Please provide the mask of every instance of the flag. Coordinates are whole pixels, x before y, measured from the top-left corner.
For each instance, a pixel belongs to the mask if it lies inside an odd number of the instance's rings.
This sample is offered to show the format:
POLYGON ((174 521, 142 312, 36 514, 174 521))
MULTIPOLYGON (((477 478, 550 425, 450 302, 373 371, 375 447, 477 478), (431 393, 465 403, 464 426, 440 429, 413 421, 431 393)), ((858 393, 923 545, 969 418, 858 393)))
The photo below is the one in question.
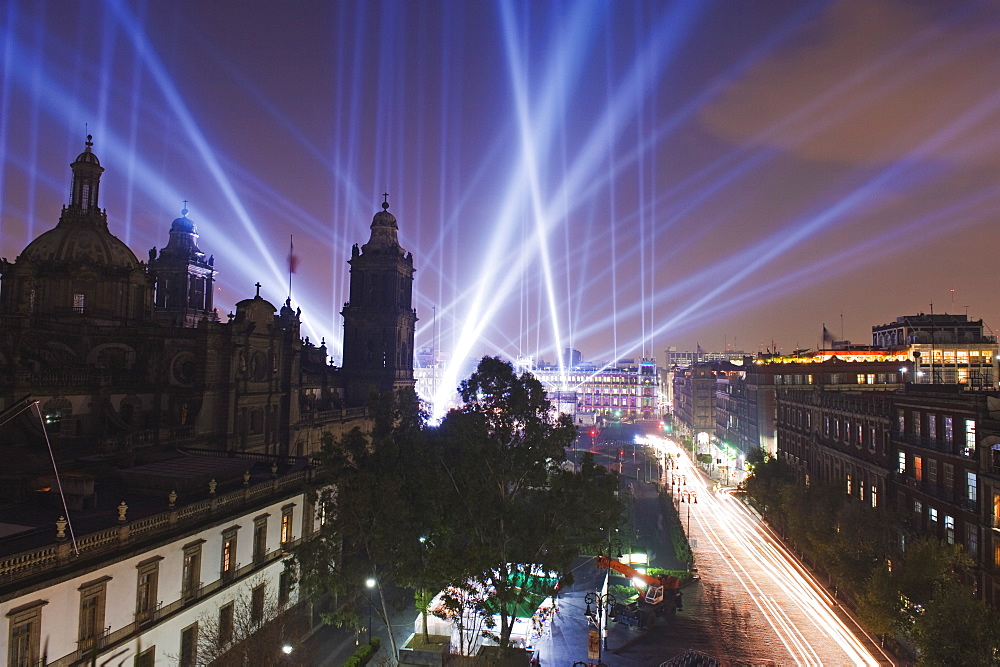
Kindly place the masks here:
POLYGON ((834 342, 835 339, 833 334, 826 328, 824 323, 823 328, 823 343, 830 342, 834 342))

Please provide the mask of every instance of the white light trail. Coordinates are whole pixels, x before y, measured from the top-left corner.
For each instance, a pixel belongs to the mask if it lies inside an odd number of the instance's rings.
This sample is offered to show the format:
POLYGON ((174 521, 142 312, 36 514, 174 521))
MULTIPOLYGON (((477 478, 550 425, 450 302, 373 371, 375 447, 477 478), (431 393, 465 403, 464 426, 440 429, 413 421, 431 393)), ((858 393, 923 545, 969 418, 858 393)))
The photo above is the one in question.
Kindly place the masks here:
POLYGON ((672 454, 678 465, 675 472, 686 476, 687 488, 697 491, 697 503, 684 509, 691 512, 690 525, 691 537, 697 538, 696 563, 701 558, 712 564, 708 571, 700 567, 707 582, 714 576, 737 582, 749 601, 754 605, 794 662, 801 665, 846 664, 876 666, 890 660, 886 655, 882 662, 874 656, 837 613, 836 603, 823 587, 744 505, 724 493, 714 493, 705 479, 678 447, 669 445, 664 448, 672 454), (724 557, 717 560, 710 557, 714 552, 724 557))

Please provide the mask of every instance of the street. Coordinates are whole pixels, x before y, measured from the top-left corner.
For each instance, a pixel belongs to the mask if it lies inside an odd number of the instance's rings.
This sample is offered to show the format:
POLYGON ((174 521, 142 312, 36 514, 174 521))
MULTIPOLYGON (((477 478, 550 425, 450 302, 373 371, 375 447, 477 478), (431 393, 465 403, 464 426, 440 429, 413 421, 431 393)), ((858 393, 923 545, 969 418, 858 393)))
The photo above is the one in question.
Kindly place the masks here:
POLYGON ((726 610, 719 630, 730 658, 804 665, 837 664, 869 665, 892 664, 891 658, 883 653, 824 588, 784 547, 745 505, 731 496, 724 487, 714 492, 715 486, 684 456, 673 456, 679 462, 674 474, 683 475, 687 483, 679 488, 696 494, 696 502, 676 502, 682 510, 682 518, 690 527, 689 534, 703 586, 717 589, 718 603, 726 610))
MULTIPOLYGON (((580 450, 595 449, 599 464, 623 468, 621 491, 630 519, 619 536, 632 550, 648 554, 650 566, 682 570, 686 564, 677 562, 670 540, 660 487, 671 491, 682 524, 689 533, 699 578, 683 589, 684 609, 671 619, 661 619, 648 631, 611 622, 601 660, 610 667, 659 664, 692 649, 731 664, 818 665, 890 665, 894 663, 831 596, 744 504, 698 469, 678 447, 665 439, 663 451, 671 453, 675 468, 660 468, 654 448, 627 444, 635 431, 628 425, 618 425, 603 442, 589 442, 589 433, 581 437, 580 450)), ((604 588, 607 571, 598 570, 592 556, 580 557, 573 567, 574 583, 560 593, 559 614, 535 643, 542 665, 563 666, 587 660, 588 623, 584 596, 604 588)), ((339 665, 354 650, 354 633, 327 628, 311 640, 323 660, 316 664, 339 665)), ((392 620, 399 641, 404 641, 417 615, 408 609, 392 620)), ((373 633, 387 640, 382 622, 375 620, 373 633)), ((611 584, 626 584, 620 577, 611 584)), ((578 461, 579 450, 569 457, 578 461)))

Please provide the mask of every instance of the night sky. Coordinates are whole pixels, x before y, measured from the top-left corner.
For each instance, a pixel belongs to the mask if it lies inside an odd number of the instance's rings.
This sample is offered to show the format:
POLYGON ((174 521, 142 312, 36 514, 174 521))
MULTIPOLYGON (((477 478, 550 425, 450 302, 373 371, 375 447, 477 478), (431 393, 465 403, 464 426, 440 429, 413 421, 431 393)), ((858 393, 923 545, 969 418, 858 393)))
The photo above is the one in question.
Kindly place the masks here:
POLYGON ((351 244, 364 242, 386 191, 402 246, 414 254, 418 346, 436 344, 460 375, 482 354, 555 356, 569 345, 596 361, 663 354, 665 347, 788 351, 820 344, 823 323, 837 336, 869 343, 871 326, 923 311, 965 313, 1000 328, 995 271, 1000 209, 1000 4, 993 2, 862 0, 811 3, 775 0, 440 2, 51 2, 8 0, 0 6, 0 255, 12 261, 29 241, 54 226, 69 196, 70 166, 90 131, 104 171, 101 194, 111 230, 142 259, 163 244, 186 199, 204 251, 217 259, 220 315, 263 283, 262 295, 279 307, 288 294, 289 237, 298 258, 291 300, 303 310, 304 335, 328 340, 335 363, 339 360, 351 244))

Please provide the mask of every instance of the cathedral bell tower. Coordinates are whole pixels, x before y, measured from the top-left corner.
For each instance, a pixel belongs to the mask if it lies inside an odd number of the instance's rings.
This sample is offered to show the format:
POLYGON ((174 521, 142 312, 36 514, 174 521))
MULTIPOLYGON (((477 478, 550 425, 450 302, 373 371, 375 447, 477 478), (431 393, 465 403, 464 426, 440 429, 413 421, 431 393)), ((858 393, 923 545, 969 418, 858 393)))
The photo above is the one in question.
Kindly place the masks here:
POLYGON ((149 252, 149 269, 156 282, 154 309, 154 319, 177 326, 194 327, 202 320, 218 320, 214 308, 214 257, 207 258, 198 246, 199 235, 194 222, 187 217, 188 211, 186 207, 181 212, 181 217, 174 220, 171 226, 167 245, 161 249, 158 257, 155 248, 149 252))
POLYGON ((372 388, 385 392, 414 386, 413 349, 416 314, 412 306, 413 256, 401 248, 397 239, 397 219, 388 211, 387 194, 381 209, 372 219, 370 240, 360 248, 354 244, 350 261, 350 299, 341 312, 344 319, 343 368, 348 405, 360 406, 366 403, 372 388))

